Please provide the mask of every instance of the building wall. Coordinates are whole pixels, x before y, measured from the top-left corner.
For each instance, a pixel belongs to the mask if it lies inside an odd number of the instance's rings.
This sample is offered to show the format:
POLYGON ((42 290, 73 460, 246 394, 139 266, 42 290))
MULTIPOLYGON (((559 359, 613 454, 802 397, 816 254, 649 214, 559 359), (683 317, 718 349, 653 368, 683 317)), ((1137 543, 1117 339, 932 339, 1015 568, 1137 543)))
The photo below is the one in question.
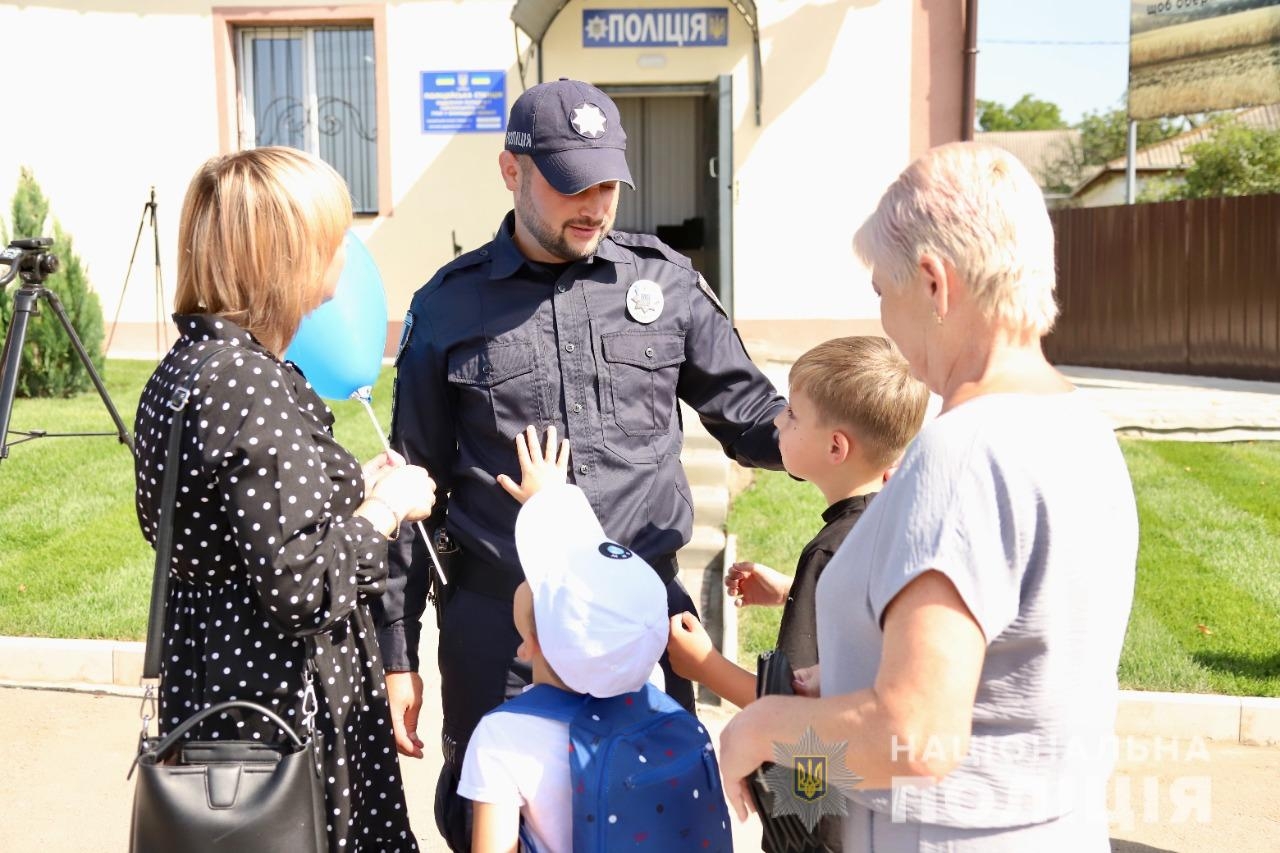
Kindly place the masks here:
MULTIPOLYGON (((1126 176, 1123 170, 1106 172, 1072 197, 1070 206, 1093 207, 1120 205, 1126 204, 1126 176)), ((1163 190, 1168 187, 1171 181, 1179 180, 1181 176, 1165 171, 1137 172, 1135 184, 1136 199, 1143 200, 1146 192, 1153 190, 1163 190)))
MULTIPOLYGON (((436 70, 505 70, 508 107, 521 90, 509 0, 444 0, 319 6, 313 2, 196 2, 189 0, 89 0, 0 6, 10 69, 20 69, 14 93, 40 92, 29 119, 18 119, 0 138, 0 203, 6 213, 21 165, 31 167, 88 266, 109 323, 121 314, 112 354, 154 355, 157 322, 168 316, 175 281, 177 220, 188 179, 202 160, 234 145, 234 89, 226 34, 228 20, 289 17, 283 9, 322 22, 351 13, 377 18, 380 84, 385 97, 386 196, 380 215, 360 218, 355 227, 382 269, 394 332, 414 290, 453 255, 454 241, 466 251, 488 241, 511 202, 496 172, 501 134, 422 134, 419 73, 436 70), (155 186, 165 304, 158 308, 149 226, 126 284, 131 249, 151 186, 155 186), (58 56, 75 58, 70 71, 49 72, 58 56)), ((878 313, 866 277, 849 252, 850 237, 887 184, 923 145, 958 137, 958 77, 953 77, 946 39, 963 40, 947 21, 948 2, 908 4, 879 0, 759 1, 763 75, 762 125, 755 125, 750 29, 731 8, 729 46, 663 50, 582 48, 582 8, 625 6, 611 0, 571 0, 544 39, 544 77, 573 76, 610 84, 703 83, 725 73, 734 76, 735 204, 735 300, 738 321, 761 340, 797 343, 843 319, 870 320, 878 313)), ((536 82, 536 68, 525 69, 528 84, 536 82)))

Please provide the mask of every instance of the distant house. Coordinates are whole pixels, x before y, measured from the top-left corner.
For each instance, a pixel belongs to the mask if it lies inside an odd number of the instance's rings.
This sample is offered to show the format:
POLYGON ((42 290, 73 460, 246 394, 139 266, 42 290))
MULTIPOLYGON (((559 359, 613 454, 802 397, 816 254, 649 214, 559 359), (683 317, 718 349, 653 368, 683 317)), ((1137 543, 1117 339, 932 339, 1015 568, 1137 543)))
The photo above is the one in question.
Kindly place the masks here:
POLYGON ((1043 190, 1047 201, 1051 204, 1064 200, 1070 196, 1059 183, 1060 179, 1055 177, 1053 167, 1067 156, 1072 148, 1079 145, 1081 134, 1079 130, 1067 128, 1051 130, 977 132, 974 140, 996 145, 1010 152, 1026 166, 1043 190))
MULTIPOLYGON (((1212 127, 1205 125, 1137 150, 1135 164, 1136 196, 1142 198, 1144 189, 1151 187, 1153 182, 1164 183, 1181 181, 1186 170, 1194 162, 1186 150, 1189 146, 1207 140, 1212 134, 1212 127)), ((1080 206, 1103 206, 1125 204, 1125 193, 1127 158, 1122 156, 1108 162, 1102 170, 1085 179, 1071 194, 1072 205, 1080 206)), ((1245 109, 1236 114, 1236 120, 1247 126, 1271 130, 1280 129, 1280 103, 1245 109)))

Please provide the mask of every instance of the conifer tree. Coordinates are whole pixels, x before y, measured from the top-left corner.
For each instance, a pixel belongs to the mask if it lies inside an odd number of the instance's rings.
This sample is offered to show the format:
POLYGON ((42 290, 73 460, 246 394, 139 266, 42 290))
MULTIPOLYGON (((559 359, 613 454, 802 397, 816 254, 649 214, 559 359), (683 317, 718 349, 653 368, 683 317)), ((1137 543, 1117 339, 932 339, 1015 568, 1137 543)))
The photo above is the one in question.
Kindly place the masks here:
MULTIPOLYGON (((69 396, 89 389, 92 381, 63 327, 47 302, 38 300, 27 327, 16 391, 18 396, 33 397, 69 396)), ((103 368, 103 316, 98 296, 91 290, 85 266, 74 250, 71 236, 54 219, 52 252, 60 261, 60 270, 46 279, 43 285, 57 294, 71 323, 100 375, 103 368)), ((23 168, 12 204, 12 237, 29 238, 45 236, 49 218, 49 203, 29 169, 23 168)), ((5 330, 9 330, 13 311, 13 294, 22 283, 16 278, 0 294, 0 322, 5 330)))

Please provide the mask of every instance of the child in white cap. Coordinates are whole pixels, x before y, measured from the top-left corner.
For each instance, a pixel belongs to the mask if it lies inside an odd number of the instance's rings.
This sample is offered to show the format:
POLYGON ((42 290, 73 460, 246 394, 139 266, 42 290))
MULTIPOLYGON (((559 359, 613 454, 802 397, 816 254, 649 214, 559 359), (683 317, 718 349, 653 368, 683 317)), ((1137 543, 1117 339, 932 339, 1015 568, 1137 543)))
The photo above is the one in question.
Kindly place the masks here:
MULTIPOLYGON (((639 556, 608 539, 582 490, 567 483, 568 441, 557 448, 554 428, 549 429, 544 451, 532 426, 516 439, 522 479, 519 485, 502 475, 498 482, 523 505, 516 522, 516 544, 526 581, 516 589, 512 614, 522 641, 516 655, 532 664, 533 690, 545 684, 567 693, 603 698, 632 694, 645 686, 668 642, 667 591, 655 572, 639 556)), ((540 853, 573 851, 573 792, 569 722, 506 710, 501 705, 482 719, 468 745, 458 793, 473 801, 473 852, 516 850, 523 818, 525 834, 540 853)))

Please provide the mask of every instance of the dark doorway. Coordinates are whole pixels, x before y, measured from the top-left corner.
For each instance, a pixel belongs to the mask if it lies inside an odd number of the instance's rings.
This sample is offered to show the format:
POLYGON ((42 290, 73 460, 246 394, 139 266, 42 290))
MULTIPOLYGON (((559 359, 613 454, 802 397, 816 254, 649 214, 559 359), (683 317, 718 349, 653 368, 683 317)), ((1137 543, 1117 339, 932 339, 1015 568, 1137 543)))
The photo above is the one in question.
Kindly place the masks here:
POLYGON ((651 87, 605 87, 618 105, 628 138, 627 158, 637 190, 633 193, 624 189, 619 205, 616 226, 620 230, 654 234, 690 259, 715 290, 728 311, 732 312, 732 166, 731 79, 725 76, 710 84, 651 87))

